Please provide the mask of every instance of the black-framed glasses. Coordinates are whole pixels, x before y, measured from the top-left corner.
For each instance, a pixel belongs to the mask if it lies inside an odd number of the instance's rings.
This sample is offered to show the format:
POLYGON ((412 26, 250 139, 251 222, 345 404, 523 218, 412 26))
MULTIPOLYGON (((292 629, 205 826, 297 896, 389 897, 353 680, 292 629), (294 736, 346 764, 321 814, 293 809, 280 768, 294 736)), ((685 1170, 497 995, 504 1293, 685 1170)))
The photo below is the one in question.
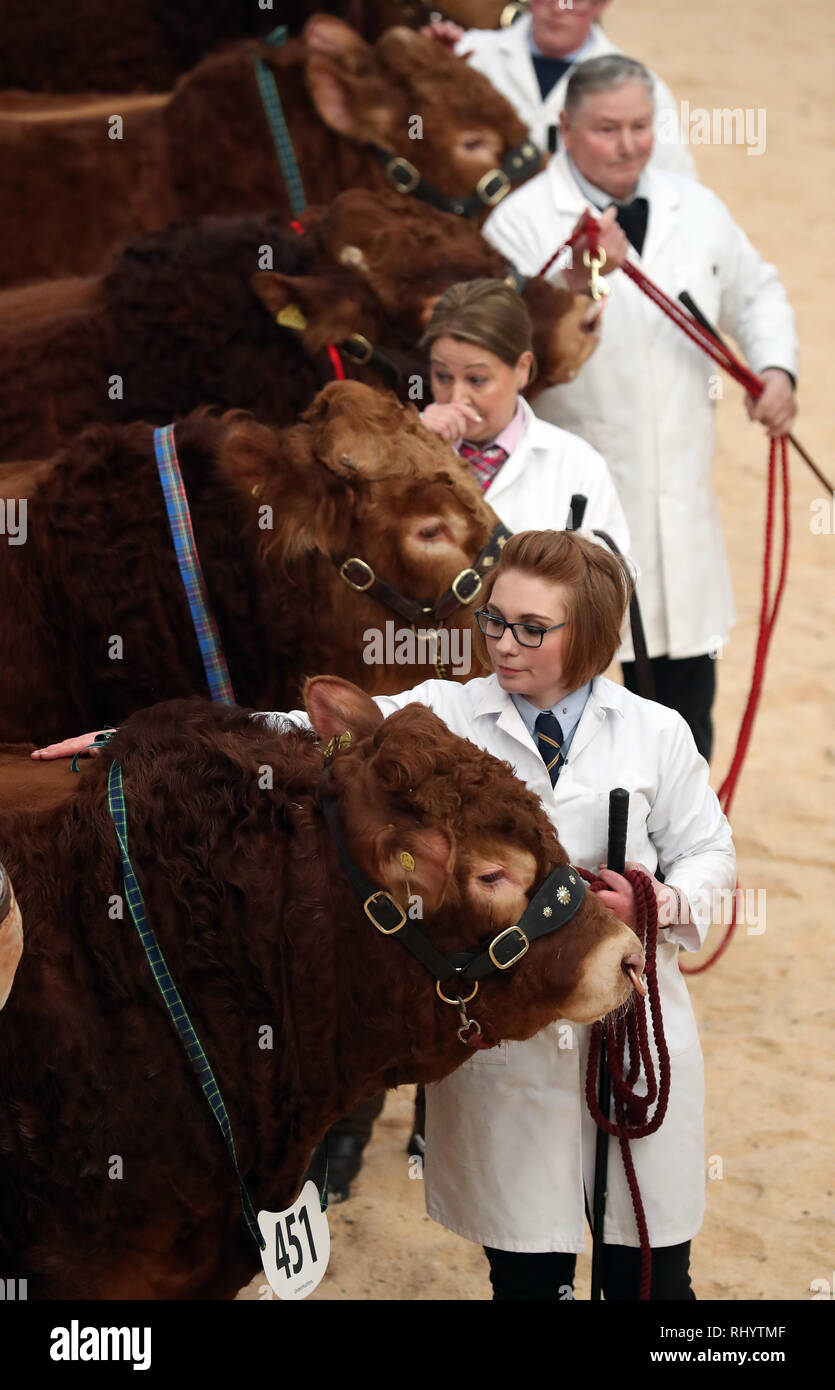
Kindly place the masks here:
POLYGON ((483 609, 478 609, 475 613, 479 628, 485 637, 498 639, 502 637, 506 629, 510 629, 515 640, 522 646, 537 648, 541 646, 545 634, 566 625, 567 620, 547 628, 521 622, 511 623, 502 618, 483 609))

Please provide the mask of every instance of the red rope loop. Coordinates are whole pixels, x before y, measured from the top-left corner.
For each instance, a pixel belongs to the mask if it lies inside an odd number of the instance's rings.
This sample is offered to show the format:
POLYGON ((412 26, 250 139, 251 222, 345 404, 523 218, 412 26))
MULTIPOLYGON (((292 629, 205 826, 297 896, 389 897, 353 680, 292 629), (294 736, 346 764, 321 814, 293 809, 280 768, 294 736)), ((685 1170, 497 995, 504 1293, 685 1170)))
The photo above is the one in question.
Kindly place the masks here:
MULTIPOLYGON (((717 795, 724 813, 728 815, 748 749, 762 690, 766 660, 786 583, 790 540, 790 495, 787 436, 770 441, 761 609, 751 684, 730 767, 717 795), (774 597, 770 600, 771 567, 773 542, 776 457, 779 442, 781 464, 782 544, 779 576, 774 597)), ((621 269, 684 334, 744 387, 751 397, 757 399, 764 390, 764 382, 683 308, 631 262, 625 260, 621 269)), ((731 921, 721 942, 708 959, 696 966, 681 966, 682 973, 689 976, 701 973, 718 960, 727 948, 736 925, 737 900, 735 895, 731 921)), ((562 250, 574 244, 585 230, 596 248, 599 223, 588 211, 584 221, 542 268, 540 275, 545 274, 562 250)))
MULTIPOLYGON (((618 1138, 636 1221, 641 1251, 641 1275, 639 1297, 644 1301, 649 1299, 651 1279, 651 1251, 647 1224, 630 1147, 631 1141, 645 1137, 659 1129, 667 1112, 670 1087, 670 1060, 664 1032, 657 976, 657 901, 651 878, 641 870, 626 869, 623 876, 631 883, 635 898, 635 931, 643 947, 646 961, 645 970, 650 1013, 659 1062, 660 1080, 656 1073, 649 1042, 645 1002, 635 991, 632 996, 628 1009, 592 1026, 585 1089, 588 1108, 598 1127, 618 1138), (615 1113, 614 1122, 602 1113, 597 1096, 599 1061, 604 1028, 615 1113), (646 1087, 646 1095, 638 1094, 636 1087, 642 1072, 646 1087), (654 1104, 656 1109, 650 1118, 649 1110, 654 1104)), ((595 892, 608 888, 604 881, 581 869, 579 873, 595 892)))

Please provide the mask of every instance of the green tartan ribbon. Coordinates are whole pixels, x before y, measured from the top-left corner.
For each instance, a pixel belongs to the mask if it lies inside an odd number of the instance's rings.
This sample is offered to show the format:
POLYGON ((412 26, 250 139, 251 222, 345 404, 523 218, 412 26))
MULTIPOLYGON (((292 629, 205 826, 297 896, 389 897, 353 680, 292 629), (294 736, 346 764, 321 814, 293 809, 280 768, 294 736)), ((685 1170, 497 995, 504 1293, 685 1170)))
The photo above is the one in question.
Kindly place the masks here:
POLYGON ((117 758, 110 765, 108 780, 108 804, 119 844, 128 906, 153 975, 174 1024, 226 1143, 239 1184, 244 1218, 250 1232, 262 1250, 267 1246, 257 1222, 256 1213, 238 1166, 228 1113, 211 1067, 171 975, 153 930, 147 919, 143 897, 129 857, 126 812, 121 766, 117 758))
MULTIPOLYGON (((254 62, 255 72, 266 117, 288 193, 293 214, 297 218, 306 210, 307 202, 299 167, 274 75, 268 65, 262 59, 255 57, 254 62)), ((266 38, 265 43, 275 46, 282 46, 286 40, 287 30, 285 26, 277 26, 266 38)))

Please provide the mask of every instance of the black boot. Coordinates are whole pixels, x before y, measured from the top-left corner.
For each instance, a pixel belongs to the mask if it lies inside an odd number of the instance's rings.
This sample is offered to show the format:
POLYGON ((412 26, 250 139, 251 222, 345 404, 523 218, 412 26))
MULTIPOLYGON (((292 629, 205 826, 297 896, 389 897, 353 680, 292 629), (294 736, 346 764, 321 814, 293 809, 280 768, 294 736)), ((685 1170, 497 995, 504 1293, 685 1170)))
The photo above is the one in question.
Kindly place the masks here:
POLYGON ((425 1154, 425 1120, 426 1108, 424 1086, 419 1084, 416 1089, 414 1114, 412 1131, 407 1146, 407 1153, 411 1156, 419 1156, 423 1158, 425 1154))
POLYGON ((351 1184, 361 1169, 364 1150, 371 1136, 374 1122, 384 1107, 385 1091, 369 1099, 359 1102, 351 1112, 333 1125, 325 1138, 317 1147, 305 1176, 314 1180, 321 1191, 327 1161, 328 1200, 337 1203, 348 1199, 351 1184))

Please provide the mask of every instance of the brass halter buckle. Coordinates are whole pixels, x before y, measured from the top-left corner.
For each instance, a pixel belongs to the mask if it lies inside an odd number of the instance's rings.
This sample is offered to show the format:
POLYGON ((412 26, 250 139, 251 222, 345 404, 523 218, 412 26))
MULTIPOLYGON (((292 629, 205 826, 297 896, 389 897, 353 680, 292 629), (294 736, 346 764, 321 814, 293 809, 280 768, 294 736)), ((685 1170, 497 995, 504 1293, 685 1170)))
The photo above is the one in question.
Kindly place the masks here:
POLYGON ((520 959, 529 949, 529 940, 523 931, 516 926, 511 926, 497 935, 490 944, 488 952, 491 961, 497 969, 503 971, 508 969, 520 959), (523 943, 516 953, 506 959, 500 958, 496 953, 496 948, 505 940, 510 947, 511 943, 507 939, 514 936, 523 943))
POLYGON ((475 190, 478 197, 486 206, 493 207, 504 198, 511 188, 511 180, 503 170, 495 168, 487 172, 479 179, 475 190), (488 185, 496 183, 495 188, 491 191, 488 185))
POLYGON ((340 577, 353 589, 359 592, 363 592, 369 589, 375 581, 376 577, 372 568, 363 560, 357 557, 350 557, 341 564, 339 571, 340 577), (348 566, 360 566, 369 576, 366 582, 358 583, 352 580, 346 572, 348 566))
POLYGON ((374 351, 372 343, 363 335, 355 332, 338 346, 358 365, 366 365, 370 360, 374 351))
POLYGON ((396 155, 391 158, 384 167, 385 174, 396 190, 405 194, 412 192, 418 185, 420 181, 420 174, 417 168, 403 156, 396 155))
POLYGON ((450 587, 460 605, 465 605, 473 600, 478 594, 482 587, 482 578, 475 569, 467 568, 459 573, 452 582, 450 587), (462 593, 459 587, 463 581, 475 582, 475 587, 467 594, 462 593))
POLYGON ((388 893, 378 889, 366 899, 363 905, 366 915, 376 928, 384 935, 396 934, 406 923, 406 914, 388 893), (385 910, 381 904, 385 904, 389 911, 393 908, 399 916, 399 920, 392 926, 385 925, 385 920, 381 921, 385 910), (376 900, 381 900, 379 904, 376 900))

